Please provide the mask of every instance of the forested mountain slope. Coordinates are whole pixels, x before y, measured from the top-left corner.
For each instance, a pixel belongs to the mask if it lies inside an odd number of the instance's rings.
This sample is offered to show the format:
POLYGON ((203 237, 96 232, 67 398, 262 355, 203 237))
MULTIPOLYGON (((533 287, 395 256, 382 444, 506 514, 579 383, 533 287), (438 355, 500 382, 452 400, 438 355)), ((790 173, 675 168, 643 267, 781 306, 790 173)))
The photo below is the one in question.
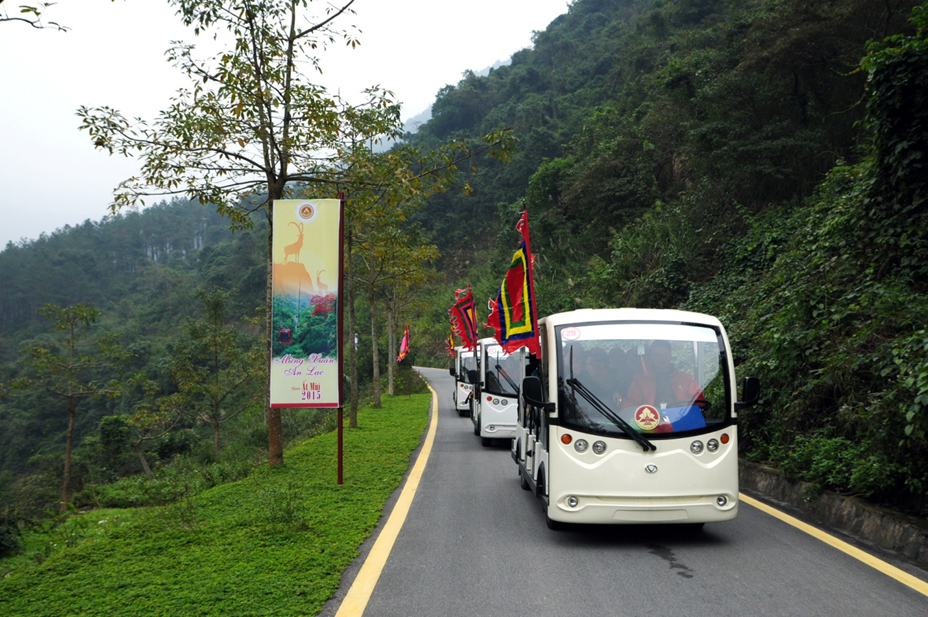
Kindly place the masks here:
POLYGON ((463 245, 485 246, 479 238, 497 234, 500 205, 509 218, 525 197, 542 260, 582 265, 592 256, 607 258, 613 235, 657 202, 686 199, 687 208, 712 217, 710 233, 717 233, 721 225, 736 224, 738 206, 757 211, 771 203, 798 202, 810 194, 836 161, 854 159, 860 139, 865 75, 858 69, 867 41, 912 28, 906 21, 912 2, 840 2, 684 0, 580 0, 535 38, 534 48, 515 53, 510 64, 481 78, 469 73, 456 85, 440 90, 433 107, 433 118, 411 139, 436 143, 451 136, 473 138, 492 128, 510 126, 520 140, 520 150, 511 165, 493 165, 472 182, 473 195, 447 194, 437 197, 422 215, 448 259, 463 245))
MULTIPOLYGON (((132 300, 144 301, 149 319, 162 319, 165 313, 176 318, 188 303, 189 290, 172 283, 172 271, 195 274, 196 281, 187 280, 185 284, 211 284, 235 290, 258 290, 257 303, 264 289, 263 270, 252 271, 254 251, 266 250, 266 240, 258 232, 232 233, 227 222, 210 207, 178 200, 170 203, 164 202, 139 212, 126 212, 98 223, 88 220, 79 226, 63 228, 34 240, 8 244, 0 254, 0 341, 20 340, 44 325, 36 309, 49 302, 61 305, 89 303, 107 311, 132 300), (216 253, 217 247, 224 243, 234 243, 236 248, 226 247, 216 253), (229 259, 241 262, 229 264, 229 259)), ((2 359, 9 360, 9 346, 2 350, 2 359)), ((249 300, 247 308, 252 311, 257 305, 249 300)))
MULTIPOLYGON (((926 514, 928 399, 928 337, 925 333, 928 230, 925 210, 928 151, 925 118, 928 65, 925 6, 915 2, 763 0, 736 2, 720 0, 579 0, 534 39, 536 44, 484 78, 470 74, 438 93, 432 117, 411 140, 426 143, 451 136, 470 138, 493 127, 510 126, 522 142, 512 164, 484 166, 469 182, 472 193, 436 196, 419 217, 443 252, 444 287, 436 292, 435 306, 450 305, 452 288, 470 282, 478 299, 494 294, 516 242, 511 227, 524 203, 530 214, 540 315, 583 306, 681 307, 718 314, 729 328, 739 359, 739 375, 757 374, 765 387, 764 403, 740 417, 745 456, 774 463, 815 484, 926 514)), ((431 328, 436 358, 447 326, 431 328)), ((436 309, 429 323, 441 324, 443 311, 436 309)))
MULTIPOLYGON (((203 310, 196 298, 196 289, 228 291, 227 313, 236 320, 253 315, 264 304, 266 235, 262 228, 232 233, 227 223, 211 207, 180 200, 122 214, 97 223, 89 221, 75 227, 66 227, 32 241, 7 244, 0 257, 0 381, 21 375, 21 345, 54 330, 54 325, 40 315, 38 309, 48 303, 60 306, 88 304, 102 311, 96 330, 113 332, 129 358, 117 371, 124 379, 139 371, 162 381, 169 395, 166 360, 181 334, 184 321, 201 316, 203 310)), ((65 403, 58 397, 38 393, 0 401, 0 470, 42 469, 46 462, 57 461, 67 427, 65 403)), ((142 399, 140 393, 128 391, 119 399, 91 398, 80 403, 76 429, 77 442, 95 432, 102 416, 132 412, 142 399)))

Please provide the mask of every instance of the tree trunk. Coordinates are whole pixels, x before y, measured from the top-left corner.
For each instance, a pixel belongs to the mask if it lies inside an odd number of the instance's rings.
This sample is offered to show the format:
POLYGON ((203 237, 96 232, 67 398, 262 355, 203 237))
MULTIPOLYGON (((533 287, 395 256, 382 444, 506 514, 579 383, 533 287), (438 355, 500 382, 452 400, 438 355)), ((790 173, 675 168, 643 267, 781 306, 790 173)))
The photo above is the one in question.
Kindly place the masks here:
POLYGON ((144 472, 149 479, 153 479, 153 475, 145 457, 143 452, 142 445, 142 441, 139 441, 135 443, 134 442, 133 447, 136 452, 138 456, 144 472))
POLYGON ((352 262, 352 232, 349 225, 346 246, 345 264, 346 268, 346 284, 348 316, 348 342, 349 364, 350 397, 349 410, 349 428, 358 428, 358 400, 359 394, 357 360, 355 313, 355 291, 352 262))
POLYGON ((396 331, 395 316, 392 307, 388 307, 387 312, 388 342, 388 395, 394 395, 394 367, 396 363, 396 359, 398 354, 396 347, 396 331))
POLYGON ((374 294, 374 284, 369 282, 368 294, 371 324, 373 376, 373 394, 374 398, 373 405, 376 409, 381 407, 381 394, 380 373, 376 308, 374 294))
POLYGON ((61 500, 59 511, 63 513, 67 511, 70 500, 70 491, 71 469, 73 435, 75 426, 76 412, 74 405, 73 397, 68 396, 67 400, 69 416, 69 421, 67 433, 65 459, 64 463, 63 482, 61 500))
POLYGON ((272 220, 273 208, 273 201, 272 199, 268 213, 268 244, 266 276, 266 330, 267 352, 266 364, 267 368, 267 377, 265 393, 266 399, 268 439, 268 465, 271 467, 283 464, 283 440, 282 421, 280 408, 271 408, 270 403, 270 376, 272 356, 273 300, 273 289, 272 285, 273 269, 273 224, 272 220))
POLYGON ((220 444, 220 423, 217 421, 213 421, 214 441, 214 462, 219 462, 220 444))

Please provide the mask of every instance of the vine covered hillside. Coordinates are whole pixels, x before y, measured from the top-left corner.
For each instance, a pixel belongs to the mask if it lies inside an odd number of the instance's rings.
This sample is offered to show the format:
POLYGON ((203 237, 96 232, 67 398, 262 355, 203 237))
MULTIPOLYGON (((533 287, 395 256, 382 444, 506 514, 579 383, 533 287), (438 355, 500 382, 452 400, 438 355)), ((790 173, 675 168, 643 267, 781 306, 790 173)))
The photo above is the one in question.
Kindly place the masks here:
POLYGON ((915 10, 916 36, 895 36, 871 45, 862 65, 870 75, 867 123, 872 143, 859 163, 836 166, 802 208, 772 208, 752 218, 748 234, 728 244, 729 265, 708 283, 694 287, 687 305, 720 313, 737 333, 736 344, 751 353, 743 370, 763 375, 768 387, 768 403, 742 418, 750 457, 775 462, 787 471, 816 485, 878 500, 924 516, 928 507, 924 493, 928 479, 928 333, 926 329, 928 290, 928 63, 928 5, 915 10))

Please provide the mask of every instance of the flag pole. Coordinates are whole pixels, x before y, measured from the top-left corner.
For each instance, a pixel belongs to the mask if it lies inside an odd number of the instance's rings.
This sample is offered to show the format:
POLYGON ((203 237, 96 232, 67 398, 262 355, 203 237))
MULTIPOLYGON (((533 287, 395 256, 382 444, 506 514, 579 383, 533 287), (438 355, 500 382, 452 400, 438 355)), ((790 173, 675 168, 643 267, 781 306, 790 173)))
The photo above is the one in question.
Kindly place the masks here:
POLYGON ((345 199, 344 192, 339 192, 339 258, 338 303, 337 325, 338 333, 337 337, 340 347, 338 355, 338 382, 339 404, 337 411, 337 485, 343 485, 343 435, 344 403, 344 380, 343 351, 344 334, 343 329, 343 308, 345 295, 344 291, 344 231, 345 199))
POLYGON ((532 291, 530 300, 532 315, 532 319, 537 323, 536 291, 534 285, 534 275, 533 271, 534 261, 534 255, 531 251, 528 223, 527 209, 524 197, 522 202, 523 210, 523 215, 525 218, 525 225, 526 229, 524 234, 526 247, 526 251, 528 259, 528 275, 529 287, 532 291))

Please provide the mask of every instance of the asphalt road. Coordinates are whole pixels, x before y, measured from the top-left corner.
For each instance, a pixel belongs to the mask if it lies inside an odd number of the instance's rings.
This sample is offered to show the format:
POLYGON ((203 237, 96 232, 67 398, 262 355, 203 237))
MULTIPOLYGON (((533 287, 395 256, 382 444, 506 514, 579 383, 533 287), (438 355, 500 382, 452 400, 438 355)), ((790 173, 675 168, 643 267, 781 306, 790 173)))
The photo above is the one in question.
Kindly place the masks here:
MULTIPOLYGON (((928 616, 928 597, 770 515, 743 503, 735 521, 707 525, 696 533, 669 526, 580 527, 558 532, 547 529, 539 500, 520 488, 515 464, 510 458, 508 441, 490 449, 482 447, 469 419, 457 416, 451 400, 452 379, 445 370, 420 370, 438 394, 438 425, 434 444, 409 512, 363 614, 367 617, 496 616, 712 616, 928 616)), ((896 563, 925 581, 925 572, 896 563)))

